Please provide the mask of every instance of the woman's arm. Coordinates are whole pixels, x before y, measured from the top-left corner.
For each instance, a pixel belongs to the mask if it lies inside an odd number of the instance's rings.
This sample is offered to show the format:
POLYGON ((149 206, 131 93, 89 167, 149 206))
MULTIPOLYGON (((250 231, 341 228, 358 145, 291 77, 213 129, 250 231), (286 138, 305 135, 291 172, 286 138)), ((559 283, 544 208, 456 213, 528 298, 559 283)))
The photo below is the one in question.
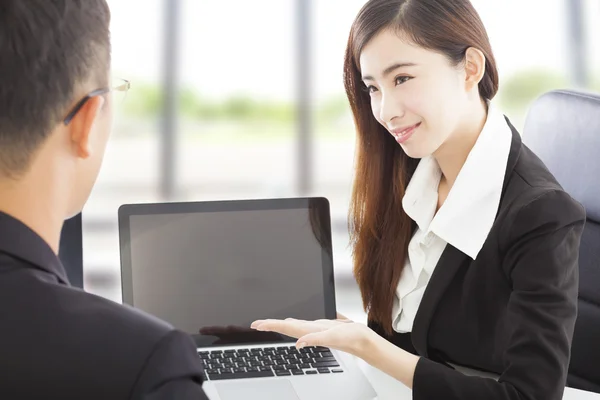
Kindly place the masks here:
POLYGON ((375 368, 380 370, 401 382, 408 387, 412 389, 415 370, 420 358, 412 354, 393 344, 379 335, 375 334, 369 336, 364 345, 360 355, 362 359, 375 368))
POLYGON ((285 321, 271 320, 254 321, 252 327, 259 330, 274 331, 298 338, 298 346, 328 346, 354 355, 402 382, 413 390, 413 399, 478 400, 560 400, 564 391, 570 356, 570 349, 577 312, 579 244, 585 219, 585 210, 563 191, 554 191, 542 195, 518 211, 512 221, 507 221, 505 239, 500 248, 504 259, 503 265, 512 285, 512 291, 506 311, 511 329, 506 336, 506 351, 503 361, 504 369, 498 380, 474 376, 469 376, 423 357, 419 358, 388 342, 366 326, 348 321, 333 320, 303 321, 289 319, 285 321))
POLYGON ((497 381, 487 378, 468 376, 422 357, 415 363, 413 358, 378 341, 372 346, 365 346, 367 350, 362 356, 367 361, 410 386, 411 378, 414 400, 441 398, 451 400, 487 399, 494 400, 524 399, 531 400, 560 400, 566 383, 570 354, 570 350, 577 310, 579 245, 585 218, 585 211, 564 192, 554 191, 545 194, 525 206, 516 214, 511 226, 507 226, 507 240, 503 249, 504 267, 513 287, 506 311, 512 329, 508 332, 503 372, 497 381))

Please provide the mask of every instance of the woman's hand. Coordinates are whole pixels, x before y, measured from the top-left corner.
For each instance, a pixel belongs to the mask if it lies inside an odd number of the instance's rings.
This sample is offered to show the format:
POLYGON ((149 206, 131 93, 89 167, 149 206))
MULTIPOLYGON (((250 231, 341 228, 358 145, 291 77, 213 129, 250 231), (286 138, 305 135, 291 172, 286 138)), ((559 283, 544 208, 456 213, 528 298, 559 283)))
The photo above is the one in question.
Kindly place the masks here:
POLYGON ((353 322, 351 320, 342 314, 338 312, 337 315, 337 320, 344 321, 349 321, 353 322))
POLYGON ((251 328, 261 331, 277 332, 292 337, 298 338, 297 347, 312 346, 324 346, 351 354, 362 359, 374 367, 395 378, 412 389, 414 374, 419 357, 405 351, 381 337, 365 325, 353 322, 338 313, 338 318, 345 319, 308 321, 298 320, 289 318, 285 320, 258 320, 252 323, 251 328))
POLYGON ((353 322, 345 317, 338 315, 345 319, 306 321, 289 318, 285 320, 258 320, 252 323, 251 327, 259 331, 267 331, 280 333, 291 337, 298 338, 297 347, 300 348, 307 346, 323 346, 339 350, 353 355, 358 357, 362 357, 371 340, 378 335, 369 328, 363 324, 353 322))

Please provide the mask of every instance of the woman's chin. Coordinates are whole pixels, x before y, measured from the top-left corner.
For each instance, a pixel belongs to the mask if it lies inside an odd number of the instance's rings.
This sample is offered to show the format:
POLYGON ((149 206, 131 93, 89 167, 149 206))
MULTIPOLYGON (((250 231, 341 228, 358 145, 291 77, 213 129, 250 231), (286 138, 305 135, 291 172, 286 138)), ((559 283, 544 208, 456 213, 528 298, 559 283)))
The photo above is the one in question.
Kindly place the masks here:
POLYGON ((431 152, 427 151, 427 149, 421 148, 423 147, 413 146, 412 147, 410 143, 402 143, 404 144, 400 144, 405 153, 409 158, 416 159, 421 159, 431 155, 431 152))

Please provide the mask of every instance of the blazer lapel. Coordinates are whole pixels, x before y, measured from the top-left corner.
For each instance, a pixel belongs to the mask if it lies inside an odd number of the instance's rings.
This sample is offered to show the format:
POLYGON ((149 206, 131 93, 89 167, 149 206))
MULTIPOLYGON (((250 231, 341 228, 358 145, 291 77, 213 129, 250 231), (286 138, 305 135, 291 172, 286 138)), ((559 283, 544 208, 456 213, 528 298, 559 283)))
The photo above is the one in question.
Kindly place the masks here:
POLYGON ((427 339, 430 323, 438 303, 458 270, 464 263, 470 260, 468 256, 451 245, 447 244, 426 288, 414 321, 412 333, 412 341, 415 348, 421 356, 428 356, 427 339))
MULTIPOLYGON (((460 267, 466 263, 470 263, 471 259, 465 254, 448 243, 442 254, 426 288, 413 324, 412 337, 413 345, 420 356, 428 356, 427 338, 431 321, 440 300, 450 284, 460 267)), ((517 163, 522 146, 521 136, 510 122, 508 118, 505 117, 507 123, 511 128, 513 135, 511 146, 509 154, 503 187, 503 197, 509 179, 517 163)))
POLYGON ((519 133, 507 117, 505 117, 506 121, 510 128, 512 132, 512 139, 511 146, 508 159, 502 191, 502 198, 504 197, 505 191, 508 184, 509 180, 518 161, 523 146, 521 137, 519 133))

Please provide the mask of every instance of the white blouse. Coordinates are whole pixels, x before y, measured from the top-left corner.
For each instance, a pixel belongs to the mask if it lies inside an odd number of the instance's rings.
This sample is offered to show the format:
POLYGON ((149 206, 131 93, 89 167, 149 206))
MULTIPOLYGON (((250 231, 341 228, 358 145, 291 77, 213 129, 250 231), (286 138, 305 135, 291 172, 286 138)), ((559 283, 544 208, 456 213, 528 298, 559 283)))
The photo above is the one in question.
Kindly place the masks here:
POLYGON ((442 174, 438 164, 433 156, 424 157, 419 163, 405 193, 402 203, 404 211, 416 222, 417 228, 409 244, 408 255, 395 295, 392 314, 393 327, 395 331, 400 333, 411 332, 415 316, 430 278, 445 248, 448 243, 472 258, 476 258, 485 241, 494 222, 498 208, 512 139, 512 132, 501 112, 494 107, 492 103, 488 103, 488 116, 484 127, 441 208, 436 212, 438 197, 437 191, 442 174))

